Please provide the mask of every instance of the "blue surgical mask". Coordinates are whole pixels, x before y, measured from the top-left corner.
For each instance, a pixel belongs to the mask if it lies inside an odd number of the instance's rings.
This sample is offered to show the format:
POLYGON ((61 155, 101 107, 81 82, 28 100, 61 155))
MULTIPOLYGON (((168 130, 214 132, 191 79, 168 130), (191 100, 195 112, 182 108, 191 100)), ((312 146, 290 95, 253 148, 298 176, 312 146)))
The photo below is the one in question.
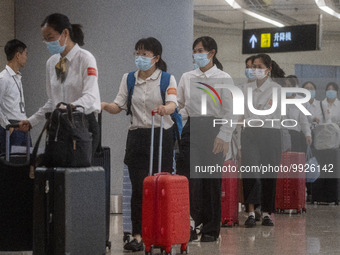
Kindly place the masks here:
POLYGON ((194 62, 193 67, 194 71, 196 69, 200 67, 195 63, 194 62))
POLYGON ((245 75, 248 79, 253 80, 257 79, 256 78, 252 68, 246 68, 245 71, 245 75))
POLYGON ((309 90, 309 91, 311 95, 311 99, 314 99, 316 94, 315 90, 309 90))
POLYGON ((65 50, 67 39, 68 38, 66 38, 64 46, 61 46, 59 42, 60 38, 59 36, 59 39, 55 41, 47 42, 45 42, 47 47, 47 48, 51 54, 57 54, 61 53, 65 50))
POLYGON ((326 93, 326 97, 330 99, 333 99, 337 97, 337 91, 333 90, 327 90, 326 93))
POLYGON ((135 57, 135 61, 136 67, 140 70, 145 71, 150 69, 155 63, 153 64, 151 64, 151 60, 155 57, 150 58, 150 57, 141 56, 137 56, 135 57))
POLYGON ((210 59, 207 58, 208 53, 195 53, 197 54, 193 54, 193 57, 195 62, 200 68, 204 67, 209 64, 210 60, 210 59))

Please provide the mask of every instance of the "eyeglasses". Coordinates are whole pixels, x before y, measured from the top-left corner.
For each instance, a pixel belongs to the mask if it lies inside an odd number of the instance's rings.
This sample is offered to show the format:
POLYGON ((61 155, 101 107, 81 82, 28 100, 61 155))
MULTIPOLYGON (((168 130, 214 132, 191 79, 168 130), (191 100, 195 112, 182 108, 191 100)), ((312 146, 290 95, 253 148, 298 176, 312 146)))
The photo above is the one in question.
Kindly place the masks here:
POLYGON ((134 55, 135 57, 139 56, 150 57, 150 58, 155 56, 154 55, 152 52, 144 51, 136 51, 135 53, 134 51, 134 55))

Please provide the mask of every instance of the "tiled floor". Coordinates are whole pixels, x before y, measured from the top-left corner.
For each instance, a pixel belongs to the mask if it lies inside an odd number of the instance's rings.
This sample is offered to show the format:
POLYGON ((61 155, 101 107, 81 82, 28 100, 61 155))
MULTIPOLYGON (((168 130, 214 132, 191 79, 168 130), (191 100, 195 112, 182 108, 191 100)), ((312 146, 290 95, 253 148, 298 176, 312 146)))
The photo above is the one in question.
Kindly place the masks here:
MULTIPOLYGON (((318 254, 340 254, 340 207, 333 205, 307 205, 307 213, 299 214, 276 214, 273 218, 275 223, 275 227, 267 227, 263 226, 259 223, 255 228, 249 229, 243 228, 247 215, 240 212, 240 225, 232 228, 222 228, 219 241, 212 243, 207 243, 193 242, 189 244, 190 254, 198 255, 237 254, 253 254, 270 255, 274 254, 287 255, 318 254)), ((122 236, 122 215, 112 215, 111 230, 112 249, 110 254, 115 255, 125 255, 130 253, 123 251, 122 236)), ((180 247, 177 245, 177 254, 180 254, 180 247)), ((139 252, 132 255, 141 255, 145 252, 139 252)), ((155 250, 156 254, 160 254, 160 250, 155 250)))
MULTIPOLYGON (((273 218, 275 223, 275 227, 265 227, 258 224, 255 228, 249 229, 244 228, 244 222, 246 218, 246 214, 240 212, 240 226, 222 229, 220 239, 214 243, 207 243, 193 242, 189 244, 190 254, 197 255, 240 254, 254 254, 269 255, 276 254, 285 255, 320 254, 331 255, 340 254, 340 206, 330 205, 307 205, 307 213, 299 214, 276 214, 273 218)), ((123 235, 122 226, 122 214, 111 215, 111 232, 112 250, 106 254, 119 255, 124 255, 128 254, 139 255, 143 255, 145 252, 140 252, 132 253, 123 251, 123 246, 122 239, 123 235)), ((17 253, 0 252, 0 255, 31 255, 31 252, 17 253)), ((180 247, 176 245, 177 254, 180 254, 180 247)), ((155 249, 156 254, 160 254, 160 250, 155 249)))

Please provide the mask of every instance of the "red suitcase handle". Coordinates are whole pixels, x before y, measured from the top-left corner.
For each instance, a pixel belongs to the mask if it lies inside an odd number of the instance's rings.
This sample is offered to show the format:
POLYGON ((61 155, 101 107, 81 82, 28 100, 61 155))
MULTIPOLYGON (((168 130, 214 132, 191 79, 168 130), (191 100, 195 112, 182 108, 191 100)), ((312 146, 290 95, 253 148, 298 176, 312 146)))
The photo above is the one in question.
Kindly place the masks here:
MULTIPOLYGON (((158 112, 157 110, 153 110, 152 113, 152 121, 151 136, 150 155, 149 174, 150 177, 152 175, 153 165, 153 159, 154 145, 153 147, 154 141, 154 120, 155 116, 158 112)), ((158 173, 162 172, 161 171, 162 150, 163 131, 163 122, 164 118, 165 117, 161 116, 161 125, 160 129, 159 148, 159 152, 158 157, 159 155, 158 162, 158 173)))

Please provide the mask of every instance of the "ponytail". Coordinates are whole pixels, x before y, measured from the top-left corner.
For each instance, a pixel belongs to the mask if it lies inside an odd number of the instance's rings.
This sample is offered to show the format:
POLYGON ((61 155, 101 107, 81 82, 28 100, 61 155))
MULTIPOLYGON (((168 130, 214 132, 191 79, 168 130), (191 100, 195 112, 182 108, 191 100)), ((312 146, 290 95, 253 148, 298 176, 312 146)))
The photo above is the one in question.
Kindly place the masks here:
POLYGON ((285 73, 283 69, 281 69, 281 68, 273 59, 271 62, 272 71, 271 69, 271 77, 274 78, 283 78, 285 77, 285 73))
POLYGON ((160 58, 158 62, 156 63, 156 67, 165 72, 167 71, 167 64, 165 62, 161 57, 160 55, 160 58))
POLYGON ((218 69, 223 70, 223 66, 219 61, 216 56, 216 52, 213 58, 213 64, 215 64, 218 69))
POLYGON ((76 43, 80 46, 83 46, 84 44, 84 34, 82 30, 82 26, 79 24, 72 24, 72 31, 70 31, 70 36, 72 41, 76 43))

